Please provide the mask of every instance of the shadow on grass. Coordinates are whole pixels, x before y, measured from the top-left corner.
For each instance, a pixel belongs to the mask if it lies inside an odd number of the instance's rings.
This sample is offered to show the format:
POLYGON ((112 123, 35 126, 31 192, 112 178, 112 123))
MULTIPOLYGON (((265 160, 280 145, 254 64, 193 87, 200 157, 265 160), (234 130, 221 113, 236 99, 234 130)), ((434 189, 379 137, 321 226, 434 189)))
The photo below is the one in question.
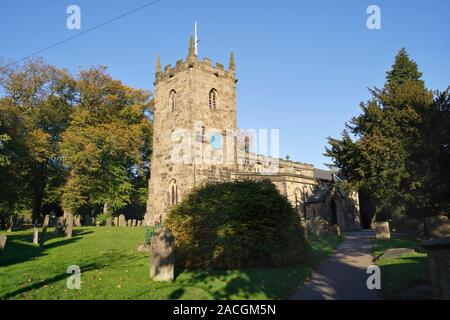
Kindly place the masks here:
MULTIPOLYGON (((3 296, 0 296, 0 300, 4 300, 20 298, 20 296, 26 293, 35 291, 40 289, 44 287, 67 279, 71 275, 65 272, 47 278, 31 284, 24 287, 7 293, 3 296)), ((107 267, 112 261, 116 261, 114 262, 136 259, 136 257, 133 257, 127 254, 123 254, 116 252, 112 252, 110 253, 101 255, 93 262, 83 262, 79 264, 80 269, 82 273, 86 273, 90 271, 97 270, 107 267)), ((4 274, 0 274, 0 276, 7 276, 4 274)))
POLYGON ((4 252, 0 256, 0 267, 9 266, 31 260, 43 256, 47 256, 47 250, 58 247, 74 243, 79 240, 84 236, 94 232, 90 231, 84 230, 75 230, 73 234, 72 238, 65 238, 62 236, 57 236, 52 232, 48 232, 46 238, 46 245, 42 248, 36 245, 32 244, 32 235, 24 234, 8 235, 7 245, 4 252), (54 241, 49 244, 50 240, 60 239, 60 241, 54 241))
POLYGON ((382 286, 383 294, 386 299, 402 299, 401 295, 402 291, 406 290, 412 287, 420 285, 429 285, 430 281, 428 273, 428 260, 426 256, 418 256, 406 255, 393 259, 385 259, 380 260, 382 276, 382 286))

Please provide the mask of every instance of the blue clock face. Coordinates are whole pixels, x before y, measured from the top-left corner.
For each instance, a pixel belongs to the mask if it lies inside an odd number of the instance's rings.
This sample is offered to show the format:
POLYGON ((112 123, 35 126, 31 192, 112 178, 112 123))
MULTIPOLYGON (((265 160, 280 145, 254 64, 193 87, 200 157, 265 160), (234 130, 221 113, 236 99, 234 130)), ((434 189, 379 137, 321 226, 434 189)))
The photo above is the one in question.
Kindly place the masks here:
POLYGON ((216 149, 216 150, 221 148, 222 146, 222 136, 220 134, 216 134, 212 136, 211 135, 210 143, 213 148, 216 149))

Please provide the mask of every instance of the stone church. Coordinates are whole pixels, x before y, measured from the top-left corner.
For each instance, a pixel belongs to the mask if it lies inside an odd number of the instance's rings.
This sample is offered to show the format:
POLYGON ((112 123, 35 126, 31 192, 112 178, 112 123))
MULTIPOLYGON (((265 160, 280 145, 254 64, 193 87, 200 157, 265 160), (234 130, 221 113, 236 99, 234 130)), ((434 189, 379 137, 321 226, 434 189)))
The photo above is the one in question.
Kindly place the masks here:
POLYGON ((237 83, 234 56, 231 52, 228 70, 220 62, 212 66, 211 59, 198 60, 195 39, 191 37, 187 58, 176 62, 175 66, 167 65, 163 70, 157 57, 153 107, 154 121, 153 153, 151 164, 151 174, 145 221, 146 225, 160 223, 171 208, 176 205, 195 187, 206 183, 248 179, 252 180, 269 179, 276 185, 280 192, 288 198, 298 213, 300 218, 306 220, 320 218, 332 225, 338 225, 344 230, 360 228, 358 194, 348 194, 336 187, 336 177, 332 172, 316 169, 312 165, 256 154, 250 147, 254 137, 237 129, 236 87, 237 83))

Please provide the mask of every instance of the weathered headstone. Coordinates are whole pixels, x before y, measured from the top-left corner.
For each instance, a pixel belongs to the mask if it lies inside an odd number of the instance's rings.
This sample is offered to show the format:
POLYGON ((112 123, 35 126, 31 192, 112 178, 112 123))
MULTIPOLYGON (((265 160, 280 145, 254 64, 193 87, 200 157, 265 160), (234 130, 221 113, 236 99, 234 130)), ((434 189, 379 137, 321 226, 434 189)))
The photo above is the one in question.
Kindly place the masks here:
POLYGON ((65 224, 64 217, 61 217, 57 218, 55 229, 55 233, 56 235, 60 235, 64 234, 64 226, 65 224))
POLYGON ((7 237, 6 235, 0 235, 0 251, 3 251, 4 250, 6 245, 7 237))
POLYGON ((162 227, 157 229, 154 233, 152 237, 150 248, 150 278, 154 281, 174 281, 174 258, 173 254, 174 250, 174 238, 172 234, 169 229, 162 227))
POLYGON ((114 217, 113 222, 115 227, 116 226, 117 228, 119 219, 118 217, 114 217))
POLYGON ((445 216, 435 216, 433 217, 427 217, 425 220, 426 227, 428 232, 428 236, 431 238, 437 238, 450 237, 450 220, 445 216))
POLYGON ((375 225, 376 233, 376 237, 377 239, 386 240, 390 239, 390 233, 389 222, 385 221, 387 222, 376 222, 375 225))
POLYGON ((91 219, 89 215, 87 214, 86 213, 83 217, 83 226, 90 226, 91 224, 91 219))
POLYGON ((43 225, 43 229, 41 233, 40 243, 40 247, 44 247, 45 243, 45 238, 47 230, 48 224, 49 224, 50 216, 48 215, 46 215, 44 219, 43 225))
POLYGON ((335 225, 332 227, 333 233, 336 237, 340 237, 341 235, 341 230, 339 226, 340 225, 335 225))
POLYGON ((73 229, 74 217, 72 213, 68 213, 66 216, 65 223, 65 234, 67 238, 71 238, 72 237, 73 229))
POLYGON ((424 242, 421 246, 427 251, 429 263, 429 273, 431 277, 434 295, 435 299, 441 299, 450 300, 450 236, 445 238, 438 238, 424 242))
POLYGON ((127 226, 130 227, 132 226, 132 220, 128 220, 127 222, 127 226))
POLYGON ((119 214, 119 227, 125 227, 126 225, 126 223, 125 216, 121 214, 120 216, 119 214))
POLYGON ((81 216, 79 215, 75 215, 73 219, 73 226, 76 227, 80 227, 82 226, 81 221, 81 216))
POLYGON ((109 218, 105 220, 105 226, 110 227, 112 226, 112 220, 113 219, 109 218))

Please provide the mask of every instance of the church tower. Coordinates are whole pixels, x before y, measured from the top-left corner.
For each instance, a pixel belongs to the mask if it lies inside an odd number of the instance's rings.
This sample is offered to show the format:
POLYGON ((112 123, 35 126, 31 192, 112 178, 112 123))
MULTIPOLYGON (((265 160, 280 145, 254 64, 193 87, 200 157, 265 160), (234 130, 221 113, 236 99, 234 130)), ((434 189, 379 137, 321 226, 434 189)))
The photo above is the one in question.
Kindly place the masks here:
POLYGON ((213 66, 210 59, 206 58, 200 61, 196 53, 196 40, 191 36, 188 55, 185 61, 181 60, 177 61, 175 66, 167 65, 162 71, 159 56, 156 63, 156 75, 154 97, 154 112, 153 153, 151 163, 151 174, 145 221, 147 225, 153 224, 163 220, 170 208, 180 202, 194 187, 207 182, 229 180, 231 173, 235 168, 233 159, 226 158, 226 144, 233 140, 226 139, 229 132, 237 129, 236 111, 236 85, 234 56, 231 52, 229 67, 227 71, 220 62, 213 66))

